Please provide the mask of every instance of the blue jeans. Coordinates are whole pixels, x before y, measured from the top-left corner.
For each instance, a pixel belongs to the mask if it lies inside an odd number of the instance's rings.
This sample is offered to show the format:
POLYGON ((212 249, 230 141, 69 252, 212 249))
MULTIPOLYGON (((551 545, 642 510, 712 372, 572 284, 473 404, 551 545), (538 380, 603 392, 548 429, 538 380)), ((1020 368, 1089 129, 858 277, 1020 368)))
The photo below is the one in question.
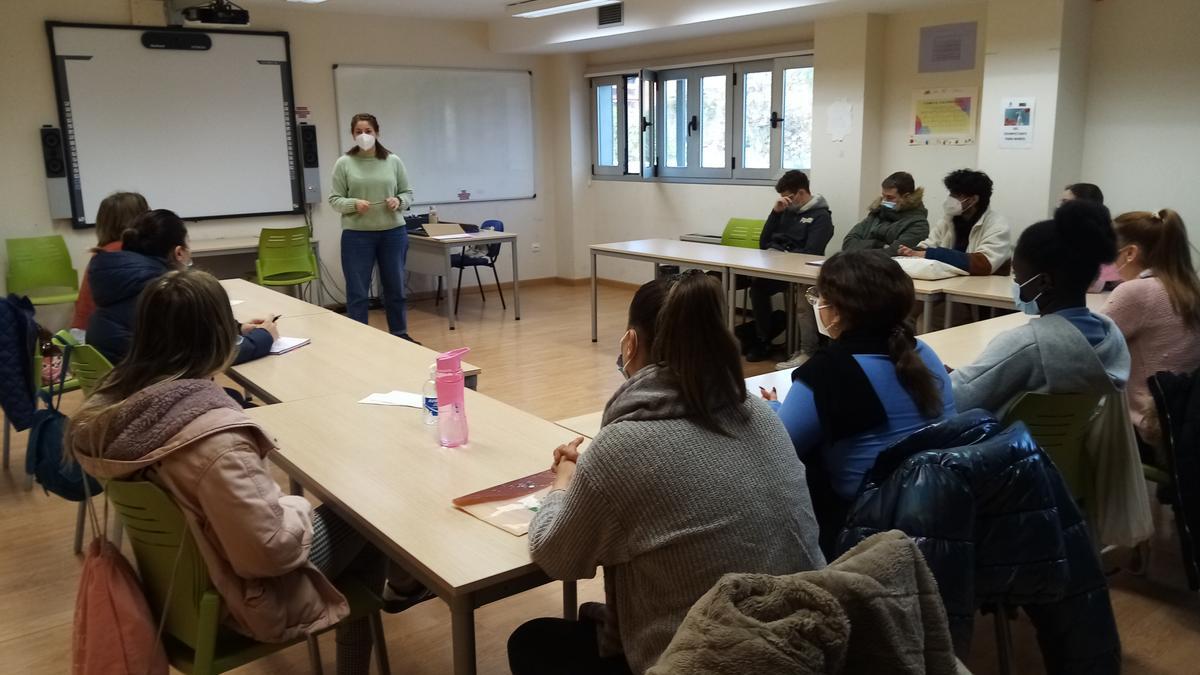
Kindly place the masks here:
POLYGON ((408 235, 405 227, 401 226, 387 230, 373 231, 343 230, 341 241, 341 260, 346 283, 347 303, 347 316, 364 324, 368 322, 368 294, 373 270, 378 263, 389 332, 398 336, 407 334, 405 287, 405 265, 408 246, 408 235))

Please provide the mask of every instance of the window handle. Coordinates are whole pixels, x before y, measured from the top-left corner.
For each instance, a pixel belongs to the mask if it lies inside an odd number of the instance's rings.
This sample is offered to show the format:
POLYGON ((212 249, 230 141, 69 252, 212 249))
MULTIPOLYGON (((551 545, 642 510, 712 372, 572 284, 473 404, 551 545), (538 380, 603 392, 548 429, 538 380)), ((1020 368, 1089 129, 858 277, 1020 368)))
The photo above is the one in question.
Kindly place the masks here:
POLYGON ((649 128, 653 126, 653 123, 649 121, 649 119, 645 116, 641 116, 641 132, 645 132, 649 128))
POLYGON ((688 131, 689 137, 693 131, 698 131, 698 117, 695 115, 693 115, 687 125, 688 131))
POLYGON ((773 111, 771 115, 770 122, 773 129, 778 127, 781 122, 786 118, 779 116, 778 111, 773 111))

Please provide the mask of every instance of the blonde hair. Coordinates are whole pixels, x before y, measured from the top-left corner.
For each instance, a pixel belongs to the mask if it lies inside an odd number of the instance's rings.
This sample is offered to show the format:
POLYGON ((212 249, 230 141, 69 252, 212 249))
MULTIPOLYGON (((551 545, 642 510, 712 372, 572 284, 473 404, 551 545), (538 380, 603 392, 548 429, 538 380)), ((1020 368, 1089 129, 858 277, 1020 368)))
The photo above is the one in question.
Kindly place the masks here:
MULTIPOLYGON (((235 359, 239 326, 234 318, 228 295, 215 277, 203 271, 181 270, 170 272, 153 281, 144 288, 138 300, 131 348, 128 354, 101 382, 79 411, 73 414, 67 436, 87 435, 94 440, 107 436, 107 417, 129 396, 152 385, 175 380, 209 378, 227 368, 235 359)), ((87 443, 93 448, 100 443, 87 443)), ((67 447, 75 447, 68 440, 67 447)))
POLYGON ((1114 226, 1119 246, 1134 244, 1141 249, 1142 256, 1141 265, 1152 270, 1164 287, 1173 309, 1191 329, 1200 330, 1200 283, 1193 264, 1190 246, 1185 226, 1177 211, 1165 208, 1156 213, 1145 211, 1123 213, 1115 219, 1114 226))
POLYGON ((111 243, 122 239, 122 233, 140 216, 150 210, 147 201, 141 194, 134 192, 114 192, 106 197, 100 204, 96 221, 96 234, 99 247, 103 247, 111 243))

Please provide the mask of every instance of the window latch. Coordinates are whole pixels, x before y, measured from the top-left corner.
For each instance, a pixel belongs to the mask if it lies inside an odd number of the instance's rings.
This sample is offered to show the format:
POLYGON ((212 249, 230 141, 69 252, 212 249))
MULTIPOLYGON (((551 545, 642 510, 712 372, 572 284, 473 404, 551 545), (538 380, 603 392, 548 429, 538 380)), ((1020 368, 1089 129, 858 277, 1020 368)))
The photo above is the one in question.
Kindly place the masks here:
POLYGON ((641 118, 641 132, 645 132, 649 128, 653 126, 653 123, 649 121, 647 117, 643 116, 641 118))
POLYGON ((693 131, 698 131, 698 117, 695 115, 693 115, 688 123, 687 127, 688 131, 689 137, 693 131))
POLYGON ((777 111, 773 111, 771 115, 770 122, 773 129, 779 126, 780 122, 784 121, 784 118, 780 116, 777 111))

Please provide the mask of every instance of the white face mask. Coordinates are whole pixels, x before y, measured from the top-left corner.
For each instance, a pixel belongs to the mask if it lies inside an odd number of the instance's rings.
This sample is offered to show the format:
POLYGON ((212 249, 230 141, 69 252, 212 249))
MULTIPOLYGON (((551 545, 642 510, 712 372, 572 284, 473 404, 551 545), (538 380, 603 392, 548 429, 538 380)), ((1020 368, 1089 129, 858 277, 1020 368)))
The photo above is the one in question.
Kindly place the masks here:
POLYGON ((963 207, 960 201, 952 197, 947 197, 943 204, 943 209, 946 216, 952 218, 961 215, 963 212, 963 207))
POLYGON ((832 338, 822 318, 820 311, 823 308, 828 307, 828 305, 814 305, 813 308, 816 323, 818 331, 821 335, 832 338))
POLYGON ((1040 273, 1027 280, 1024 284, 1020 284, 1014 279, 1012 280, 1011 291, 1015 308, 1027 315, 1036 316, 1041 316, 1041 309, 1038 302, 1043 293, 1038 293, 1032 300, 1026 301, 1021 298, 1022 288, 1042 275, 1040 273))
POLYGON ((375 138, 372 134, 362 133, 355 137, 356 144, 363 151, 369 151, 373 149, 375 145, 375 138))

